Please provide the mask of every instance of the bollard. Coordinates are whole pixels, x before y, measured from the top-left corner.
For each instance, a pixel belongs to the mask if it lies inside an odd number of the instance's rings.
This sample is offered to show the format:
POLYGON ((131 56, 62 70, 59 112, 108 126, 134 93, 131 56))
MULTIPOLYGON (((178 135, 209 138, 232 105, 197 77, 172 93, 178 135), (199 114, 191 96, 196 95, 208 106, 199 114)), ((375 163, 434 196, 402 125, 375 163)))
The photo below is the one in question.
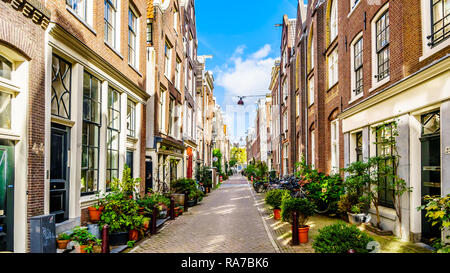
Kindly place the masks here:
POLYGON ((189 199, 188 195, 188 191, 185 191, 184 206, 184 212, 187 212, 188 210, 188 197, 189 199))
POLYGON ((170 220, 175 220, 175 198, 172 196, 170 200, 170 220))
POLYGON ((105 225, 102 230, 102 253, 110 253, 109 238, 109 226, 107 225, 105 225))
POLYGON ((157 220, 158 214, 159 210, 158 212, 158 207, 155 205, 153 209, 152 218, 152 222, 151 233, 152 235, 156 234, 157 230, 157 220))
POLYGON ((294 210, 293 214, 292 237, 292 244, 295 245, 299 245, 299 236, 298 219, 297 212, 295 211, 294 210))

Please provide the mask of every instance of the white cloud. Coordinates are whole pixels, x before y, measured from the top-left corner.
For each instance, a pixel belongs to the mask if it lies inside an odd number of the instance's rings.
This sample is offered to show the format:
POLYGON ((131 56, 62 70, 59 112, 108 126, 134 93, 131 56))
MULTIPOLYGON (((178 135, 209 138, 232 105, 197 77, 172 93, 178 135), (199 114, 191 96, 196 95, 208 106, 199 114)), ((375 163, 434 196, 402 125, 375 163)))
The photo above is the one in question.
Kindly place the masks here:
POLYGON ((225 96, 235 96, 262 95, 269 92, 269 87, 272 67, 274 64, 275 58, 268 57, 271 51, 271 46, 268 44, 257 51, 244 57, 244 52, 245 46, 239 46, 235 51, 233 55, 229 60, 230 64, 217 69, 216 70, 216 84, 224 88, 225 90, 225 96))

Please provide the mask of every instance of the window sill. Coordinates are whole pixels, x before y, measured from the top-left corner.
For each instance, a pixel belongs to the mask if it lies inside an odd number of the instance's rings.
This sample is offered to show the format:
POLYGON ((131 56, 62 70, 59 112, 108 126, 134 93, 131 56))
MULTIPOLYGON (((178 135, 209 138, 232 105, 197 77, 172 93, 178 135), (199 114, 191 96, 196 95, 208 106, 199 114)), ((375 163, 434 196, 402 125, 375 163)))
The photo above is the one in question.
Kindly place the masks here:
POLYGON ((0 127, 0 139, 5 140, 10 140, 14 142, 16 142, 20 141, 21 138, 20 135, 18 135, 14 134, 11 130, 5 129, 1 129, 0 127))
POLYGON ((69 12, 70 13, 80 22, 87 28, 95 35, 97 35, 94 29, 83 19, 69 6, 66 6, 66 8, 69 12))
MULTIPOLYGON (((389 82, 390 80, 390 76, 388 76, 388 77, 378 82, 373 82, 372 84, 372 88, 369 89, 369 93, 370 93, 377 89, 383 85, 389 82)), ((375 77, 375 75, 371 75, 374 77, 375 77)))
POLYGON ((333 84, 333 85, 328 88, 327 93, 336 87, 339 83, 339 81, 337 81, 337 82, 333 84))
POLYGON ((439 44, 431 48, 427 43, 428 43, 428 40, 426 40, 423 48, 423 54, 420 58, 419 56, 419 62, 421 62, 427 59, 438 52, 444 49, 450 45, 450 38, 447 38, 447 40, 442 42, 439 44))
POLYGON ((129 63, 129 67, 133 69, 141 78, 142 76, 142 75, 135 66, 134 66, 130 64, 129 63))
POLYGON ((122 55, 112 46, 107 42, 105 40, 104 44, 105 43, 106 46, 107 44, 107 48, 108 47, 117 55, 123 60, 124 59, 122 55))
POLYGON ((351 100, 347 103, 350 104, 351 104, 356 101, 363 97, 363 92, 361 93, 360 94, 356 96, 352 96, 351 100))
POLYGON ((134 144, 138 142, 139 139, 135 137, 131 136, 127 136, 127 142, 134 143, 134 144))
MULTIPOLYGON (((382 218, 385 218, 394 221, 397 219, 395 209, 389 208, 390 207, 385 207, 380 205, 379 208, 379 213, 382 218)), ((376 209, 372 206, 369 210, 369 212, 375 215, 376 215, 376 209)))

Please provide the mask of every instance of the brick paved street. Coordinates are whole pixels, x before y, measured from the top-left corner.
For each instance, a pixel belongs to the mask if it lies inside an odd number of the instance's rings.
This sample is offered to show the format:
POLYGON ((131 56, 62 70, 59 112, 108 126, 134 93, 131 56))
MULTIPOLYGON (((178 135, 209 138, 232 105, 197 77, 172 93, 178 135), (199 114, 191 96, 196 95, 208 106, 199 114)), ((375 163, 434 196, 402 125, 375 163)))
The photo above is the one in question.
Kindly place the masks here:
POLYGON ((237 175, 232 177, 219 188, 211 193, 197 206, 192 208, 174 221, 169 222, 162 228, 158 234, 147 239, 130 251, 136 253, 275 253, 279 247, 273 247, 258 209, 260 202, 256 203, 250 188, 243 176, 237 175))

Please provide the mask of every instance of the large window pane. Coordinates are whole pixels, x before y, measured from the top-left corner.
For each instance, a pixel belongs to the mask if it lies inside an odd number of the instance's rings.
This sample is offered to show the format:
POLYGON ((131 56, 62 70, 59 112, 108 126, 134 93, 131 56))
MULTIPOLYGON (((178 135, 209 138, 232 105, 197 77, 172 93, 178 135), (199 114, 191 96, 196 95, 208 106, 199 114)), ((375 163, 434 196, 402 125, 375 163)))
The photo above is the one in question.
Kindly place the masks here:
POLYGON ((7 129, 11 129, 11 103, 12 95, 7 93, 0 92, 0 128, 7 129))
POLYGON ((70 101, 71 95, 71 64, 67 62, 61 58, 53 54, 52 63, 52 88, 51 111, 52 115, 68 119, 70 119, 71 107, 70 101))
POLYGON ((4 57, 0 55, 0 77, 7 78, 5 79, 11 80, 12 64, 9 60, 4 57))

